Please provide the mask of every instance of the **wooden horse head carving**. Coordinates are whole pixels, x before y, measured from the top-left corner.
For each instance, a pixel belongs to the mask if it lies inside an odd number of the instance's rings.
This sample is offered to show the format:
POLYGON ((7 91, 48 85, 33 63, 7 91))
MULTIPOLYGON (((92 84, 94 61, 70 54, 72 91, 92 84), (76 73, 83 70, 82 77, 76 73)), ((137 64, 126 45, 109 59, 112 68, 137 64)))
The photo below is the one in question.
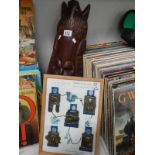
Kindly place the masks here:
POLYGON ((89 5, 82 11, 79 4, 76 0, 71 0, 68 2, 68 6, 64 1, 62 4, 61 18, 58 24, 57 31, 54 44, 53 51, 49 64, 48 69, 48 74, 66 75, 75 76, 82 76, 83 74, 83 53, 85 52, 86 46, 86 38, 88 26, 87 21, 89 15, 90 9, 90 5, 89 5))

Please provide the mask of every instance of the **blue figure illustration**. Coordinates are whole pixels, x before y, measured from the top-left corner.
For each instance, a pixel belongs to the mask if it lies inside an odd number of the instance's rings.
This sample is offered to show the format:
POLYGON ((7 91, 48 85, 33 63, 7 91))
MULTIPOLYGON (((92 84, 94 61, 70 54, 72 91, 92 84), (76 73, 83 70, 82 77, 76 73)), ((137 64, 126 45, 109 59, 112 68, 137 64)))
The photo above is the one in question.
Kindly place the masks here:
POLYGON ((84 106, 83 113, 89 115, 95 115, 96 103, 96 98, 94 90, 89 90, 88 89, 87 94, 84 99, 84 106))
POLYGON ((51 129, 52 133, 57 133, 58 131, 58 127, 56 126, 51 126, 51 129))
POLYGON ((51 89, 51 93, 49 94, 49 98, 48 111, 51 112, 53 111, 53 107, 55 104, 56 108, 56 112, 58 113, 59 112, 60 102, 61 96, 60 98, 59 89, 58 87, 52 87, 51 89))
POLYGON ((79 119, 80 121, 79 116, 79 111, 77 111, 77 105, 75 104, 71 104, 70 107, 71 108, 67 111, 65 119, 65 124, 64 125, 68 127, 72 127, 77 128, 79 127, 79 119))
POLYGON ((93 137, 94 137, 92 133, 92 127, 87 127, 86 126, 85 131, 82 135, 82 140, 81 145, 79 149, 79 150, 89 152, 93 152, 93 137))
POLYGON ((48 144, 46 145, 53 147, 59 147, 59 143, 61 143, 60 140, 61 142, 61 137, 59 136, 58 127, 56 126, 51 126, 51 131, 49 131, 47 136, 45 137, 48 141, 48 144))
POLYGON ((53 87, 51 88, 52 90, 51 89, 52 94, 58 94, 59 92, 59 88, 57 87, 53 87))
POLYGON ((94 90, 88 90, 87 92, 87 96, 94 97, 94 90))

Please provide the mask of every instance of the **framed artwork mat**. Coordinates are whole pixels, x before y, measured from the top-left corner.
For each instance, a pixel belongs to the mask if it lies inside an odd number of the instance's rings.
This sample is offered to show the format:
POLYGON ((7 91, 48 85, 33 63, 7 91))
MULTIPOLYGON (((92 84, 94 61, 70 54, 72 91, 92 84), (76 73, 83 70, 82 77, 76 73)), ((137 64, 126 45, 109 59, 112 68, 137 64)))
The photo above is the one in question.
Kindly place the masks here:
POLYGON ((45 74, 43 84, 42 106, 41 119, 40 137, 39 146, 39 155, 99 155, 99 145, 100 125, 102 109, 103 97, 103 79, 84 78, 78 77, 62 76, 45 74))

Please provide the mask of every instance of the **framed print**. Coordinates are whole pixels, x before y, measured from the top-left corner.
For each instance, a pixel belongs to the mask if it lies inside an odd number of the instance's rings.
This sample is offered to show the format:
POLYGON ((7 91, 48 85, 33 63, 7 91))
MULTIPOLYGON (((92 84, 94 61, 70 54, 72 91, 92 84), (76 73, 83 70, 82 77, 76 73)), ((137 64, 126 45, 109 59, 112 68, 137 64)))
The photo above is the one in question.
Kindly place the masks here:
POLYGON ((99 155, 99 145, 100 125, 102 109, 103 85, 103 79, 97 79, 76 77, 49 75, 45 74, 44 77, 43 93, 42 100, 41 126, 40 132, 39 155, 99 155))

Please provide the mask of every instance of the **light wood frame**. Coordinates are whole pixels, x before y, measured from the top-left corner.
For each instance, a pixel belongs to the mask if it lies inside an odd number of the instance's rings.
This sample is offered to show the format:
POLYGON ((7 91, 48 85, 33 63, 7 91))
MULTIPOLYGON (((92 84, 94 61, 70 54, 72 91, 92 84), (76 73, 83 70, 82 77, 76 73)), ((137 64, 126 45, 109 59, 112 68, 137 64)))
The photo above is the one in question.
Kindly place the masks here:
POLYGON ((103 91, 104 83, 104 79, 92 78, 73 77, 69 76, 64 76, 54 75, 44 74, 43 85, 42 103, 41 117, 40 128, 39 147, 39 155, 65 155, 67 154, 58 153, 46 152, 42 150, 43 143, 44 127, 44 120, 45 114, 44 116, 45 111, 46 95, 47 83, 47 79, 49 78, 62 79, 71 80, 84 81, 88 81, 99 82, 100 84, 100 95, 99 100, 98 115, 96 131, 96 136, 95 147, 95 151, 94 155, 99 155, 99 144, 100 130, 100 126, 102 110, 103 98, 103 91))

